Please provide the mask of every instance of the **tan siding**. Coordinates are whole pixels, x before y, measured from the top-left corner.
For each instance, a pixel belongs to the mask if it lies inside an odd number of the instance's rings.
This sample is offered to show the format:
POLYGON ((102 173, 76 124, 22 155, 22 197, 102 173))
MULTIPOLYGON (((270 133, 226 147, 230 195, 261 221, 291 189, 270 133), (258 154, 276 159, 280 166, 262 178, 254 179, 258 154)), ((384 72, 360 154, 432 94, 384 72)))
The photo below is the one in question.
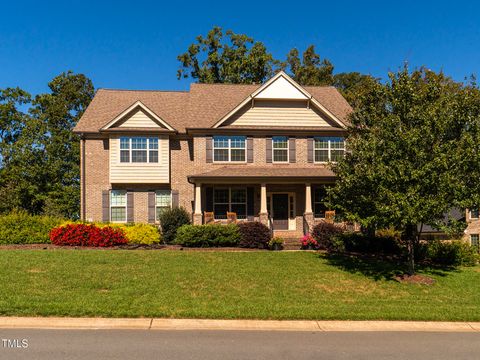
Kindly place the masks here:
POLYGON ((144 112, 142 110, 138 110, 129 117, 118 126, 119 127, 144 128, 142 127, 149 128, 156 127, 160 127, 159 124, 144 112))
POLYGON ((328 127, 332 126, 315 110, 308 107, 306 101, 295 102, 291 101, 284 102, 276 101, 256 101, 253 108, 249 105, 232 118, 226 125, 239 126, 272 126, 273 129, 277 126, 285 126, 328 127))
POLYGON ((159 136, 159 162, 154 164, 152 163, 142 164, 130 163, 126 164, 120 163, 119 156, 119 136, 110 137, 110 183, 147 183, 151 184, 156 183, 169 183, 169 140, 167 136, 159 136))

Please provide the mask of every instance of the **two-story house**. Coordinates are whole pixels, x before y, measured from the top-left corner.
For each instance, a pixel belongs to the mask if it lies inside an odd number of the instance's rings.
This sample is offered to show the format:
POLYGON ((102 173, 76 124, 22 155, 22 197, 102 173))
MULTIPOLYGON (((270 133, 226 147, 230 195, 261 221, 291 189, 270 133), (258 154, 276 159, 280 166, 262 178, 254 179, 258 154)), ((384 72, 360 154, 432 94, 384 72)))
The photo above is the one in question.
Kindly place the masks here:
POLYGON ((336 180, 327 163, 344 156, 344 136, 351 107, 333 86, 303 87, 281 72, 262 85, 192 84, 189 92, 159 91, 99 90, 74 130, 81 138, 81 217, 90 221, 133 222, 156 222, 161 211, 172 206, 183 206, 191 213, 194 224, 204 223, 205 212, 211 214, 218 220, 226 219, 228 212, 235 213, 238 219, 247 221, 258 220, 277 230, 300 234, 317 219, 325 217, 324 188, 336 180))

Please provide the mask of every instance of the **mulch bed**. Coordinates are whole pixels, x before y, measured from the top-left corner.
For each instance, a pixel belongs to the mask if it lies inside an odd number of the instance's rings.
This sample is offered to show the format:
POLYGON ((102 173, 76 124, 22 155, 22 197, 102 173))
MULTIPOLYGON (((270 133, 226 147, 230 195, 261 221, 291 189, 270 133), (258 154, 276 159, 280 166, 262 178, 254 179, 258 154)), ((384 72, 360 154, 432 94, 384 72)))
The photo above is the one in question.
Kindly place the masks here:
POLYGON ((403 274, 405 275, 400 275, 395 277, 395 280, 402 283, 416 284, 427 285, 432 285, 435 283, 435 279, 428 277, 428 276, 416 274, 417 275, 411 275, 403 274))

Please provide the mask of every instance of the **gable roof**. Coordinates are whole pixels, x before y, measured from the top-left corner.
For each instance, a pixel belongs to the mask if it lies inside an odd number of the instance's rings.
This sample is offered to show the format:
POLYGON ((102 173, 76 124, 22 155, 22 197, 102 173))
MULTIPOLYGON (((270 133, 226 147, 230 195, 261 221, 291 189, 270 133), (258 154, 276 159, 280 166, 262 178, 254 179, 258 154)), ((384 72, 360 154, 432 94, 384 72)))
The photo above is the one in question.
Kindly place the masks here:
MULTIPOLYGON (((185 132, 187 128, 211 128, 222 118, 234 109, 248 97, 262 86, 253 84, 246 85, 242 84, 200 84, 192 83, 189 92, 181 91, 151 91, 98 89, 94 98, 73 131, 78 133, 97 132, 138 101, 142 103, 157 116, 179 132, 185 132)), ((307 86, 302 88, 343 123, 348 125, 348 114, 353 110, 337 89, 331 86, 311 87, 307 86)))

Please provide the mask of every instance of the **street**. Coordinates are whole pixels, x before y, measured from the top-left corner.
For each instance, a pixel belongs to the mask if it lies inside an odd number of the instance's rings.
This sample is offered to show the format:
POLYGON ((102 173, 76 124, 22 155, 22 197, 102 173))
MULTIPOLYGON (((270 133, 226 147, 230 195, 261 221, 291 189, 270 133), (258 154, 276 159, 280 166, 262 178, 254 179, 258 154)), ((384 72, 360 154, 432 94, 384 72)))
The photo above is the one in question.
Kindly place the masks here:
POLYGON ((378 359, 420 359, 424 360, 461 359, 478 359, 480 355, 480 333, 441 332, 437 333, 415 332, 294 332, 272 331, 170 331, 144 330, 44 330, 0 329, 0 359, 33 359, 37 360, 98 359, 245 359, 378 359))

